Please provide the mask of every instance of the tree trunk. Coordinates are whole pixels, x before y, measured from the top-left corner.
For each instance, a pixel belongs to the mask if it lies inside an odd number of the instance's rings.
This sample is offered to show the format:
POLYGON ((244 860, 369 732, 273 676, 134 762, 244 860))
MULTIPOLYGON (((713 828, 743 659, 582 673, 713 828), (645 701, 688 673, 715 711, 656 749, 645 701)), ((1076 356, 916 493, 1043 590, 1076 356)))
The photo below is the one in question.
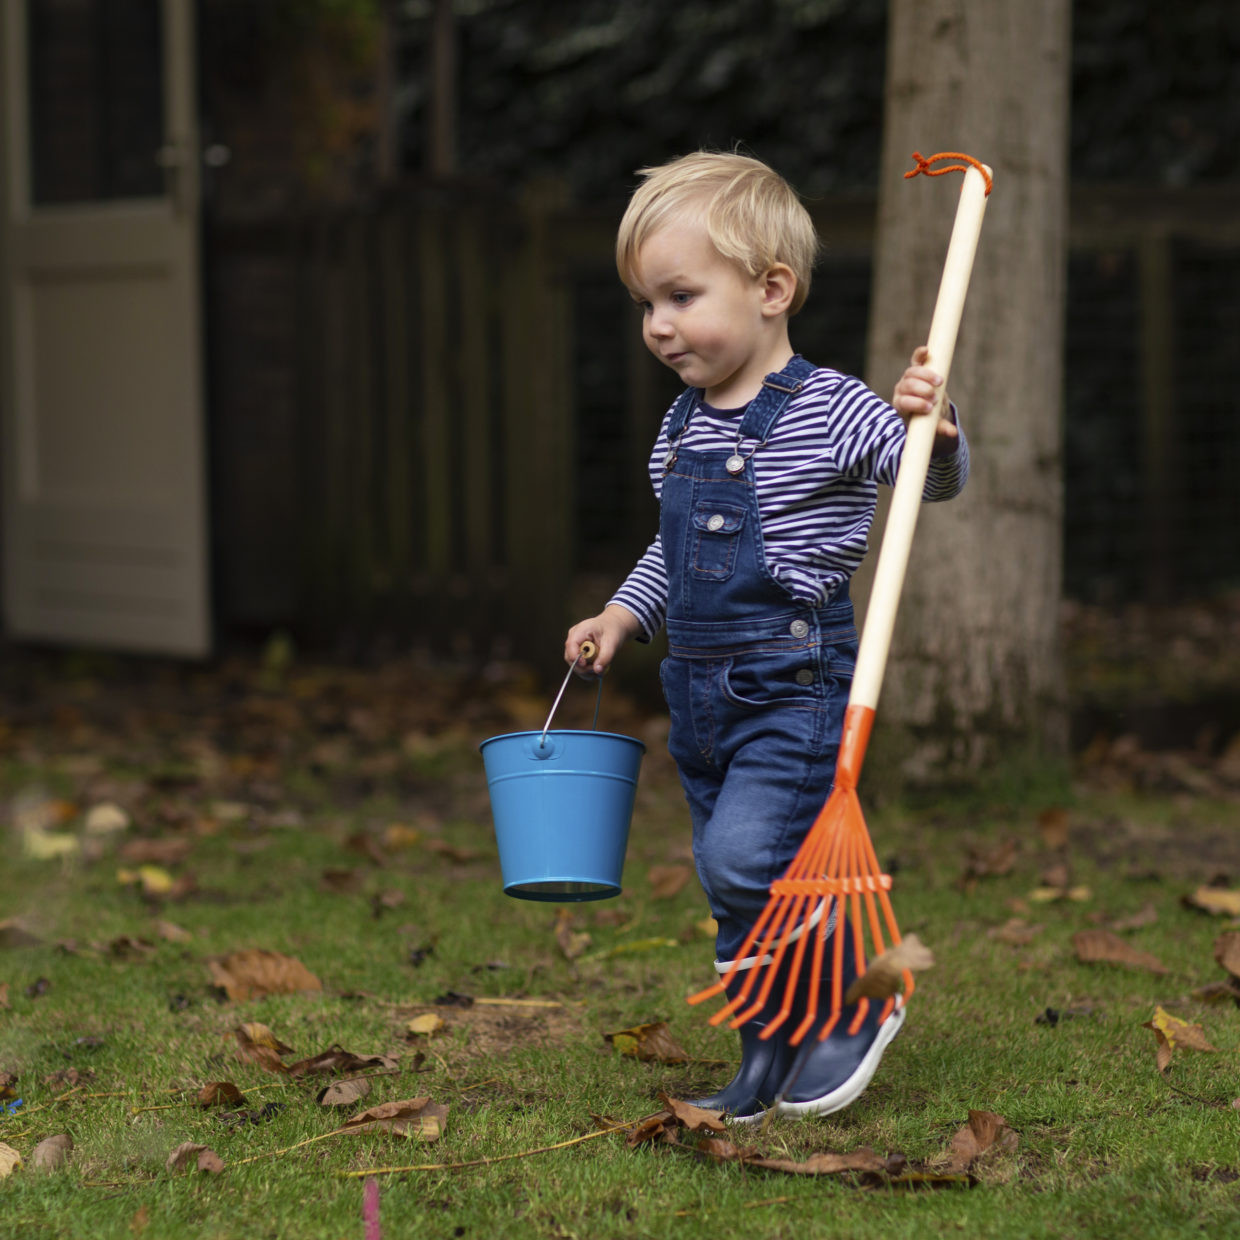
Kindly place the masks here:
POLYGON ((959 191, 960 177, 902 179, 915 149, 928 157, 941 150, 964 151, 992 166, 995 178, 949 384, 973 453, 971 480, 960 498, 921 511, 878 718, 882 728, 872 755, 883 773, 927 784, 954 781, 1012 762, 1059 765, 1066 753, 1066 715, 1058 637, 1062 558, 1061 425, 1070 0, 998 5, 991 0, 890 0, 885 126, 867 373, 871 387, 887 395, 928 328, 959 191))

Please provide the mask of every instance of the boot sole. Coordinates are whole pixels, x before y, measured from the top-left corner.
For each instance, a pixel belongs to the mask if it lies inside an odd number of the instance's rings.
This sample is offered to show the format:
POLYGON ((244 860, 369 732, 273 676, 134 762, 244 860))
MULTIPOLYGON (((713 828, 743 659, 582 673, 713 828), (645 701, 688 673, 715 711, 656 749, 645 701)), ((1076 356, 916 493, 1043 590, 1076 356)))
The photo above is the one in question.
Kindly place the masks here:
POLYGON ((777 1099, 773 1108, 781 1115, 797 1118, 829 1114, 847 1107, 857 1100, 873 1078, 883 1054, 902 1026, 906 1009, 899 1005, 879 1028, 873 1044, 852 1076, 831 1092, 818 1098, 802 1102, 790 1102, 777 1099))

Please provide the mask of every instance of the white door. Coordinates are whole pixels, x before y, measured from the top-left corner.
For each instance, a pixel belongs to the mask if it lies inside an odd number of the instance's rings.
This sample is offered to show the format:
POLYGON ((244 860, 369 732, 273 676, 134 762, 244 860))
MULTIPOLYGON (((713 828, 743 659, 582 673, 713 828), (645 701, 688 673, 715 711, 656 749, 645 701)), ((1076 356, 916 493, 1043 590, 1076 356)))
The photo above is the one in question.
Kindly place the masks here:
POLYGON ((199 160, 193 65, 193 0, 3 0, 0 27, 0 402, 2 459, 4 630, 21 639, 190 656, 204 655, 210 648, 198 258, 199 160))

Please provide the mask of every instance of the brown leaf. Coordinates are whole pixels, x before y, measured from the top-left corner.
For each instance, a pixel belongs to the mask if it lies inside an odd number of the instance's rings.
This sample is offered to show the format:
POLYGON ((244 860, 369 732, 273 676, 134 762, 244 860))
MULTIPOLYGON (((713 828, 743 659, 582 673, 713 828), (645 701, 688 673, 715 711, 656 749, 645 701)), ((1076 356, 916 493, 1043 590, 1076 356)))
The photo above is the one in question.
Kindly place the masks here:
POLYGON ((169 921, 162 919, 157 919, 154 924, 158 937, 168 942, 187 942, 192 940, 193 936, 189 931, 169 921))
POLYGON ((906 970, 915 972, 934 967, 933 953, 920 940, 916 934, 908 934, 900 943, 884 952, 870 962, 864 974, 853 982, 844 995, 844 1004, 851 1004, 864 997, 882 1001, 898 993, 903 985, 903 974, 906 970))
POLYGON ((1069 818, 1068 811, 1061 807, 1052 807, 1040 811, 1037 816, 1037 826, 1044 845, 1048 848, 1058 850, 1067 847, 1069 832, 1069 818))
POLYGON ((222 988, 230 1000, 241 1001, 270 994, 287 994, 322 990, 322 982, 299 961, 278 952, 259 949, 249 949, 207 961, 214 984, 222 988))
POLYGON ((401 1136, 433 1141, 441 1136, 446 1124, 449 1108, 445 1105, 431 1102, 428 1096, 420 1096, 414 1099, 383 1103, 350 1118, 342 1126, 342 1132, 388 1131, 401 1136))
POLYGON ((616 1032, 602 1034, 603 1038, 622 1054, 647 1062, 686 1063, 690 1057, 675 1041, 666 1022, 652 1022, 616 1032))
POLYGON ((1240 917, 1240 889, 1232 889, 1209 886, 1200 886, 1192 894, 1181 897, 1185 906, 1219 916, 1240 917))
POLYGON ((1188 1023, 1173 1016, 1158 1006, 1152 1019, 1142 1026, 1153 1030, 1158 1043, 1156 1062, 1159 1073, 1165 1072, 1170 1063, 1174 1049, 1179 1048, 1204 1052, 1214 1052, 1218 1050, 1206 1040, 1202 1025, 1188 1023))
POLYGON ((1014 1150, 1019 1142, 1019 1135, 1008 1127, 1005 1117, 989 1111, 969 1110, 969 1122, 957 1132, 952 1140, 947 1160, 947 1170, 952 1173, 964 1173, 982 1155, 993 1149, 1004 1151, 1014 1150))
POLYGON ((1139 929, 1156 923, 1158 919, 1158 913, 1156 907, 1151 903, 1147 902, 1140 910, 1125 917, 1117 918, 1110 923, 1110 929, 1118 933, 1139 929))
POLYGON ((166 1161, 166 1170, 171 1172, 195 1167, 200 1171, 217 1174, 224 1170, 224 1164, 217 1154, 207 1146, 185 1141, 173 1150, 166 1161))
POLYGON ((750 1158, 745 1160, 747 1165, 798 1175, 827 1175, 853 1171, 868 1173, 882 1173, 887 1171, 887 1162, 868 1147, 862 1147, 851 1153, 841 1154, 821 1152, 810 1155, 806 1160, 799 1162, 787 1159, 767 1158, 750 1158))
POLYGON ((1233 979, 1240 980, 1240 931, 1226 931, 1217 937, 1213 946, 1215 960, 1233 979))
POLYGON ((60 1069, 42 1078, 42 1083, 46 1085, 75 1087, 80 1083, 88 1082, 95 1078, 95 1073, 92 1068, 82 1072, 75 1068, 68 1068, 60 1069))
POLYGON ((720 1118, 721 1112, 700 1107, 688 1102, 670 1097, 661 1091, 658 1097, 674 1120, 680 1125, 690 1131, 702 1133, 722 1133, 728 1131, 720 1118))
POLYGON ((196 1100, 198 1105, 204 1108, 225 1105, 241 1105, 245 1100, 244 1094, 234 1083, 226 1081, 216 1081, 207 1083, 200 1091, 196 1100))
POLYGON ((320 1105, 327 1107, 336 1107, 350 1105, 369 1095, 371 1088, 369 1080, 364 1077, 354 1077, 342 1081, 334 1082, 328 1086, 317 1095, 317 1100, 320 1105))
POLYGON ((1028 923, 1022 918, 1013 917, 1001 926, 990 928, 987 936, 1015 946, 1027 946, 1043 927, 1040 925, 1028 923))
POLYGON ((695 872, 689 866, 682 864, 650 866, 647 876, 655 899, 670 899, 679 894, 692 879, 695 872))
POLYGON ((118 855, 124 860, 136 865, 174 866, 185 860, 193 849, 193 840, 182 837, 169 837, 165 838, 147 838, 131 840, 122 845, 118 855))
POLYGON ((289 1070, 279 1057, 292 1049, 278 1040, 266 1025, 252 1021, 232 1031, 237 1043, 236 1057, 243 1062, 253 1062, 268 1071, 284 1074, 289 1070))
POLYGON ((1109 930, 1099 929, 1090 929, 1074 933, 1072 941, 1078 960, 1084 963, 1105 963, 1146 970, 1158 974, 1167 973, 1167 969, 1154 955, 1137 950, 1109 930))
POLYGON ((15 1087, 19 1079, 18 1075, 7 1071, 0 1071, 0 1100, 15 1099, 17 1095, 15 1087))
POLYGON ((973 886, 979 878, 1004 876, 1010 873, 1014 866, 1019 852, 1019 843, 1015 837, 1009 837, 990 847, 970 846, 965 868, 958 885, 967 888, 973 886))
POLYGON ((1208 984, 1193 990, 1192 997, 1199 1002, 1207 1004, 1215 1004, 1233 1001, 1240 1008, 1240 979, 1229 977, 1226 981, 1208 984))
POLYGON ((8 983, 0 983, 0 1010, 11 1010, 11 1006, 9 1000, 9 987, 8 983))
POLYGON ((67 1134, 58 1134, 46 1138, 37 1144, 31 1155, 31 1166, 36 1169, 48 1171, 57 1170, 67 1162, 74 1147, 73 1138, 67 1134))
POLYGON ((571 961, 582 955, 593 941, 588 932, 579 932, 574 929, 576 918, 572 911, 566 908, 557 908, 554 932, 556 940, 565 958, 571 961))
POLYGON ((295 1078, 312 1075, 349 1074, 372 1068, 394 1071, 399 1067, 398 1060, 391 1056, 375 1055, 360 1056, 334 1044, 328 1050, 309 1058, 288 1065, 287 1070, 290 1076, 295 1078))
POLYGON ((9 949, 36 946, 43 942, 40 938, 29 931, 18 918, 6 918, 0 921, 0 947, 9 949))
POLYGON ((127 935, 122 935, 111 941, 108 945, 108 953, 120 959, 130 959, 149 955, 157 949, 154 944, 148 940, 127 935))

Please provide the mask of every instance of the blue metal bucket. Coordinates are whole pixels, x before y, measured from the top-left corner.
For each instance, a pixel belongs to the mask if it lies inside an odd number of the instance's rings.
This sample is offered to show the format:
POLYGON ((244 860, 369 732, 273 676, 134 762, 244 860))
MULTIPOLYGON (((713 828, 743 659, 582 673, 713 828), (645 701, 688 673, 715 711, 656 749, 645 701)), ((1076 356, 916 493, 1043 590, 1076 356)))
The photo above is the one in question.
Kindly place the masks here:
POLYGON ((618 895, 644 744, 634 738, 606 732, 578 730, 544 731, 505 734, 483 741, 480 747, 487 777, 505 892, 513 897, 543 901, 589 901, 618 895))

